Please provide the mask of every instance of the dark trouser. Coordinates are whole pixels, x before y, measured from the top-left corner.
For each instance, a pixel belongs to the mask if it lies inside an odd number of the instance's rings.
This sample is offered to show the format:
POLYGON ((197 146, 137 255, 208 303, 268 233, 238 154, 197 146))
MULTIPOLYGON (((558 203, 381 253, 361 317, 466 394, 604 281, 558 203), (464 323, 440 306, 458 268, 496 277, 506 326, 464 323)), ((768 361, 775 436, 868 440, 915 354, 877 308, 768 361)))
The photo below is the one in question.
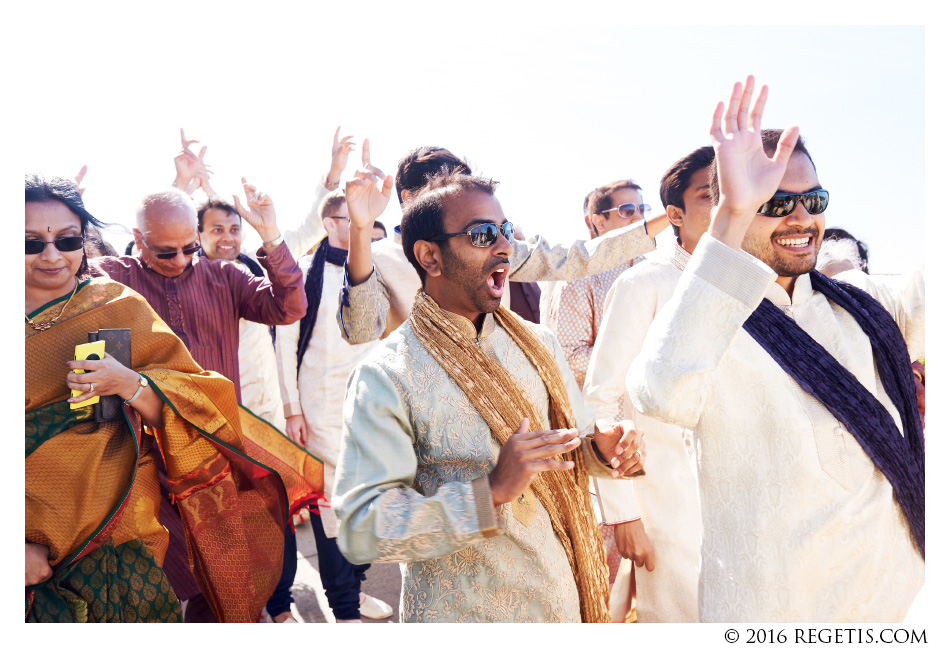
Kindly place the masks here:
POLYGON ((266 604, 266 610, 272 618, 282 613, 290 611, 290 605, 294 600, 291 594, 291 587, 295 579, 297 564, 297 549, 295 532, 292 523, 288 523, 284 530, 284 551, 282 571, 280 579, 273 594, 266 604))
POLYGON ((366 578, 365 573, 371 564, 354 565, 347 561, 339 550, 336 538, 327 538, 317 510, 314 506, 311 510, 311 523, 313 528, 317 551, 318 567, 322 583, 330 606, 336 620, 352 620, 360 618, 359 603, 361 584, 366 578))

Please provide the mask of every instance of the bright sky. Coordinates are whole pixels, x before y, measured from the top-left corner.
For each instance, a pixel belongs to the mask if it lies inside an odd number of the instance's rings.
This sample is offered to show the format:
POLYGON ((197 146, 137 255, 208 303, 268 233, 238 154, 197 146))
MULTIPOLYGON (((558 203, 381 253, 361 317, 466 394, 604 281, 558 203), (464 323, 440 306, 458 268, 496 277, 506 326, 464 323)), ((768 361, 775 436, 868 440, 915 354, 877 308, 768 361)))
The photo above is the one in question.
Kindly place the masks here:
MULTIPOLYGON (((501 183, 498 195, 507 216, 530 233, 565 242, 586 237, 581 205, 586 192, 610 181, 631 177, 644 187, 646 201, 660 211, 659 180, 666 168, 696 147, 708 144, 710 118, 716 102, 727 97, 732 83, 750 73, 771 89, 765 127, 801 126, 824 186, 832 193, 826 222, 845 228, 869 244, 872 272, 903 272, 919 262, 923 226, 924 56, 923 27, 671 27, 613 24, 569 30, 562 24, 493 23, 490 34, 481 29, 395 29, 380 20, 363 40, 351 16, 300 7, 247 15, 238 8, 188 8, 188 25, 206 25, 218 35, 202 39, 195 28, 183 30, 172 10, 144 17, 149 27, 123 30, 108 22, 65 28, 67 16, 51 32, 58 45, 36 52, 29 69, 49 71, 65 64, 79 73, 66 93, 51 73, 36 88, 24 125, 32 143, 21 162, 25 168, 72 176, 87 163, 86 204, 102 220, 132 226, 137 198, 172 181, 180 128, 207 147, 216 190, 227 197, 238 190, 242 174, 273 197, 284 226, 295 224, 309 211, 317 181, 328 165, 333 128, 372 141, 373 162, 391 174, 403 153, 425 143, 447 147, 501 183)), ((395 198, 382 219, 390 227, 400 220, 395 198)), ((132 236, 123 230, 108 236, 120 251, 132 236)), ((346 178, 359 163, 359 154, 351 156, 346 178)))
MULTIPOLYGON (((419 145, 443 145, 501 183, 498 195, 509 219, 556 242, 587 237, 580 210, 584 195, 598 185, 629 176, 645 187, 645 199, 659 212, 658 180, 670 163, 709 141, 708 130, 715 103, 727 97, 733 82, 750 73, 771 89, 764 125, 770 127, 800 126, 831 199, 826 223, 846 228, 869 245, 872 273, 901 273, 923 261, 928 245, 939 270, 941 239, 934 235, 924 246, 925 152, 928 157, 930 233, 940 233, 946 161, 947 26, 930 22, 926 3, 883 1, 841 4, 802 0, 789 7, 778 3, 673 3, 673 11, 631 2, 609 6, 590 0, 563 9, 557 4, 482 1, 466 5, 439 2, 281 3, 277 2, 23 3, 4 20, 3 61, 5 102, 18 116, 4 120, 14 154, 6 156, 6 195, 19 196, 19 174, 26 170, 71 176, 86 163, 86 206, 101 219, 131 227, 140 195, 171 184, 181 128, 207 148, 217 190, 225 196, 238 191, 242 174, 273 196, 282 225, 294 225, 308 212, 319 176, 327 169, 333 128, 373 141, 373 163, 391 173, 402 154, 419 145), (904 26, 822 26, 821 21, 853 22, 870 20, 908 23, 904 26), (754 19, 764 26, 719 26, 724 20, 739 25, 754 19), (925 90, 930 124, 925 138, 925 90), (687 17, 695 26, 672 26, 687 17)), ((949 570, 945 552, 931 551, 924 620, 934 621, 949 570)), ((944 431, 931 425, 930 463, 950 452, 944 431)), ((928 353, 932 364, 947 356, 941 334, 930 335, 928 353)), ((931 511, 946 482, 946 471, 931 470, 931 511)), ((930 398, 929 421, 948 421, 943 399, 930 398)), ((932 525, 929 545, 940 549, 946 526, 932 525)), ((395 196, 382 220, 390 227, 400 220, 395 196)), ((707 643, 721 639, 722 628, 695 628, 707 643)), ((132 238, 129 232, 114 232, 107 237, 120 250, 132 238)), ((660 639, 659 628, 640 627, 639 637, 660 639)), ((930 291, 942 300, 941 278, 934 272, 930 291)), ((19 609, 16 588, 9 588, 7 610, 19 609)), ((360 162, 358 152, 351 157, 347 178, 360 162)), ((931 373, 931 394, 944 392, 931 373)), ((19 578, 15 559, 10 578, 19 578)))

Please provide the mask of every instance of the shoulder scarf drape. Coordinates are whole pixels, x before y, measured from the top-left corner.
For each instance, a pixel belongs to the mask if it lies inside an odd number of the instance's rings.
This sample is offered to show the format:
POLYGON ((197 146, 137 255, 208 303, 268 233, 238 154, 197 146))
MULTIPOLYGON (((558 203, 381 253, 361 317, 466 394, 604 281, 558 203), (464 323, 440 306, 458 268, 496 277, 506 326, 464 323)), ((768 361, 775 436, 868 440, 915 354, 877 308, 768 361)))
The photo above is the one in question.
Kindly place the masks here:
MULTIPOLYGON (((531 431, 548 427, 516 379, 499 363, 487 355, 456 326, 430 297, 420 290, 416 297, 409 319, 412 330, 426 349, 450 375, 489 425, 493 437, 503 445, 525 417, 529 418, 531 431), (508 397, 500 388, 500 384, 506 387, 508 397)), ((589 480, 581 449, 577 449, 557 459, 575 461, 572 471, 545 471, 535 476, 530 487, 550 518, 554 532, 562 544, 573 573, 579 596, 582 622, 610 622, 607 605, 608 575, 601 533, 596 522, 589 493, 589 480)), ((495 320, 512 338, 536 368, 549 393, 549 422, 552 429, 572 428, 575 422, 564 383, 554 358, 537 335, 517 316, 500 306, 494 313, 495 320)))
POLYGON ((844 309, 855 319, 870 340, 876 367, 887 395, 898 409, 904 433, 902 437, 892 417, 878 399, 859 382, 856 377, 776 306, 765 298, 744 324, 744 328, 803 389, 822 403, 841 421, 892 485, 897 500, 909 523, 922 557, 925 545, 924 441, 918 412, 914 379, 907 347, 900 330, 890 314, 870 295, 857 287, 831 279, 813 271, 809 274, 813 288, 844 309))
POLYGON ((326 263, 342 266, 346 259, 348 251, 330 246, 328 237, 325 237, 319 244, 315 253, 305 281, 305 292, 307 300, 307 310, 300 322, 297 351, 297 368, 298 372, 310 341, 317 317, 322 295, 324 270, 326 263))
POLYGON ((78 561, 115 539, 143 538, 161 566, 167 535, 151 544, 157 522, 159 491, 154 467, 143 473, 135 440, 138 435, 155 443, 167 469, 170 495, 179 506, 187 540, 189 557, 197 582, 219 620, 254 622, 280 577, 283 553, 283 531, 292 507, 300 507, 322 495, 322 465, 237 404, 233 384, 218 374, 201 370, 180 341, 137 293, 108 279, 93 279, 82 286, 58 325, 39 335, 27 328, 26 350, 27 540, 49 546, 55 579, 78 566, 78 561), (97 425, 90 417, 91 410, 68 410, 64 361, 71 359, 74 346, 87 340, 87 332, 118 326, 132 329, 132 367, 144 375, 164 402, 162 427, 143 433, 133 409, 126 408, 127 421, 97 425), (57 476, 56 480, 28 478, 49 473, 57 476), (138 501, 129 501, 129 493, 142 495, 138 501))

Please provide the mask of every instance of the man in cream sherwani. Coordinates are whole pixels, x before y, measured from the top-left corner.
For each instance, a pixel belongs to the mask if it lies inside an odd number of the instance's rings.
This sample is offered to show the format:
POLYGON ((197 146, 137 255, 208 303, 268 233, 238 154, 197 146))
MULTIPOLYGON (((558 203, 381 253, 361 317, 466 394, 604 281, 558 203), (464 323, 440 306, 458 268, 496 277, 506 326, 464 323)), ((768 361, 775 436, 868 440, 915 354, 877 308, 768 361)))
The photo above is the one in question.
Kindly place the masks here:
POLYGON ((924 320, 923 275, 917 271, 898 291, 856 271, 839 275, 875 298, 813 272, 824 228, 824 211, 830 199, 794 126, 783 133, 759 131, 766 95, 764 87, 750 113, 753 78, 735 86, 727 107, 717 106, 711 131, 716 152, 711 223, 679 279, 674 295, 657 316, 628 375, 627 386, 634 407, 644 414, 695 430, 704 533, 698 603, 702 622, 901 622, 924 581, 923 444, 909 359, 923 356, 924 320))

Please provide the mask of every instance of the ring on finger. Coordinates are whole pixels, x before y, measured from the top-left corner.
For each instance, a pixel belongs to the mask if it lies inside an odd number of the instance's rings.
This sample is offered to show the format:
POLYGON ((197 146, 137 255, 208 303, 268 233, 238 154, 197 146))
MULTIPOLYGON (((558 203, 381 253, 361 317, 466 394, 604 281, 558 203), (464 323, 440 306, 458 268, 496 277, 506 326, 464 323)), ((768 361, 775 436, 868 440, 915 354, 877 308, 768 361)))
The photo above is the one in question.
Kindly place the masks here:
POLYGON ((93 392, 95 389, 95 383, 89 383, 90 387, 88 391, 89 391, 89 393, 93 392))
POLYGON ((640 462, 642 458, 642 454, 640 450, 638 449, 634 454, 636 460, 635 464, 640 462))

